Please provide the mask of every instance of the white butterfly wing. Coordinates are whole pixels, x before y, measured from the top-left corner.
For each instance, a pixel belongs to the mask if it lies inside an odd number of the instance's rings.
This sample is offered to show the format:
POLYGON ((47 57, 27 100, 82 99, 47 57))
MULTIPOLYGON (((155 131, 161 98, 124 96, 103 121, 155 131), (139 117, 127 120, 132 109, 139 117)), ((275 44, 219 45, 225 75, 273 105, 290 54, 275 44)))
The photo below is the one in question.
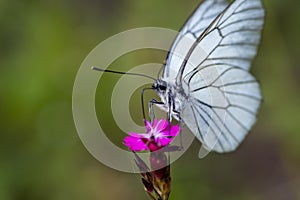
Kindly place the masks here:
MULTIPOLYGON (((185 60, 188 61, 184 69, 181 81, 183 89, 189 100, 186 105, 181 114, 184 122, 191 130, 207 149, 219 152, 229 152, 235 150, 244 138, 256 121, 256 114, 261 101, 261 96, 259 86, 255 79, 248 71, 252 60, 256 54, 258 44, 259 44, 261 31, 264 23, 264 10, 260 0, 236 0, 221 13, 202 33, 194 32, 197 25, 191 25, 189 21, 196 21, 197 16, 193 16, 182 29, 189 39, 185 39, 179 35, 172 48, 175 51, 169 55, 165 69, 164 79, 174 79, 178 74, 180 67, 185 60), (194 37, 194 43, 188 41, 194 37)), ((207 12, 213 13, 212 10, 201 9, 201 7, 209 5, 209 2, 219 3, 220 8, 225 5, 222 1, 214 1, 206 0, 194 15, 201 15, 200 10, 207 12)))
POLYGON ((186 55, 191 47, 196 41, 202 33, 213 20, 227 7, 228 3, 226 0, 204 0, 204 2, 198 7, 187 21, 180 31, 172 46, 170 50, 166 61, 166 65, 164 71, 163 77, 167 77, 173 79, 176 77, 180 67, 184 60, 185 55, 186 55))

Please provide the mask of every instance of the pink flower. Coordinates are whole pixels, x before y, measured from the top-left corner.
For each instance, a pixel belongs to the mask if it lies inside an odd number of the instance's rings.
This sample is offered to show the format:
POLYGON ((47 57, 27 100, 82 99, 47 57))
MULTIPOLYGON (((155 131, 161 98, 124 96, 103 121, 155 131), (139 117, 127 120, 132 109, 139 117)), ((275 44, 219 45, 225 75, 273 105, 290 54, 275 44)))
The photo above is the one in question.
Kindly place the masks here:
POLYGON ((140 151, 149 150, 152 152, 157 150, 168 145, 172 140, 180 131, 180 127, 177 125, 173 126, 169 124, 167 120, 163 119, 159 120, 155 119, 152 125, 149 121, 145 121, 146 125, 146 133, 143 134, 132 132, 129 133, 129 136, 125 137, 124 141, 123 142, 130 150, 135 151, 140 151))

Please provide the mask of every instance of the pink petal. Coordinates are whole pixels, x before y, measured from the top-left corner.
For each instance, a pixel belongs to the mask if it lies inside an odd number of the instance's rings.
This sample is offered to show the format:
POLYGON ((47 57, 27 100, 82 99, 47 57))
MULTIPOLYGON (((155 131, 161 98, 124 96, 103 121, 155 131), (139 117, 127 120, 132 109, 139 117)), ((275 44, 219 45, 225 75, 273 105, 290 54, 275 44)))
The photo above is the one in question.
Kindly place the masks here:
POLYGON ((150 142, 149 144, 149 148, 151 152, 158 151, 156 150, 160 149, 160 145, 159 147, 158 144, 154 142, 150 142))
POLYGON ((168 127, 168 121, 164 119, 163 119, 159 121, 155 127, 155 129, 158 133, 159 132, 163 130, 168 127))
POLYGON ((158 121, 157 119, 154 119, 153 126, 151 127, 155 127, 157 125, 158 121))
POLYGON ((150 122, 146 120, 145 119, 145 124, 146 132, 148 133, 152 128, 152 126, 150 122))
POLYGON ((160 138, 159 141, 159 145, 162 147, 166 146, 170 143, 172 142, 173 138, 172 138, 162 137, 164 138, 160 138))
POLYGON ((150 135, 148 134, 141 133, 129 132, 129 134, 131 137, 142 138, 148 138, 146 139, 150 138, 150 135))
POLYGON ((138 151, 149 150, 149 149, 145 143, 144 143, 142 139, 137 137, 136 137, 129 136, 125 137, 123 141, 124 145, 126 145, 130 150, 134 151, 138 151))
POLYGON ((174 137, 180 133, 180 129, 179 125, 174 125, 176 126, 172 126, 170 131, 170 135, 174 137))
POLYGON ((174 125, 176 126, 171 126, 170 130, 168 127, 161 132, 162 136, 166 137, 169 136, 175 137, 180 132, 180 128, 179 125, 174 125))

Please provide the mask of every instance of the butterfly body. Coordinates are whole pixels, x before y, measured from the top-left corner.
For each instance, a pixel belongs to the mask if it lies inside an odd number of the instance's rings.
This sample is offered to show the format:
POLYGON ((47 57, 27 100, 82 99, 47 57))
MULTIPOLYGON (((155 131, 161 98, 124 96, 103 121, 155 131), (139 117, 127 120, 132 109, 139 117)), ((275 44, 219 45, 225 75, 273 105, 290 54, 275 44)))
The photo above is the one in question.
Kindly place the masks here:
POLYGON ((188 97, 184 92, 181 86, 179 86, 174 82, 167 82, 168 80, 159 79, 154 83, 153 88, 155 89, 161 100, 162 104, 157 104, 159 108, 160 108, 166 112, 170 113, 170 117, 174 117, 176 120, 181 121, 180 113, 183 108, 184 108, 184 103, 188 101, 188 97))

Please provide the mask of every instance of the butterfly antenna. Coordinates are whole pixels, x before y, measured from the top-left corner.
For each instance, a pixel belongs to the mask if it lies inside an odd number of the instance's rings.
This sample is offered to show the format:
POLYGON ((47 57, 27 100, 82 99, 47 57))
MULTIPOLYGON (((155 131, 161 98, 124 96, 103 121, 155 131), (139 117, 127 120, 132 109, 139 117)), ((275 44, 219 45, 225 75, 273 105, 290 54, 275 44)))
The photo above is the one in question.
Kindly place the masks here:
POLYGON ((103 69, 96 67, 94 67, 94 66, 90 68, 93 70, 103 72, 107 72, 117 74, 130 75, 144 77, 151 79, 154 81, 156 81, 156 79, 147 75, 137 73, 123 72, 113 70, 103 69))

